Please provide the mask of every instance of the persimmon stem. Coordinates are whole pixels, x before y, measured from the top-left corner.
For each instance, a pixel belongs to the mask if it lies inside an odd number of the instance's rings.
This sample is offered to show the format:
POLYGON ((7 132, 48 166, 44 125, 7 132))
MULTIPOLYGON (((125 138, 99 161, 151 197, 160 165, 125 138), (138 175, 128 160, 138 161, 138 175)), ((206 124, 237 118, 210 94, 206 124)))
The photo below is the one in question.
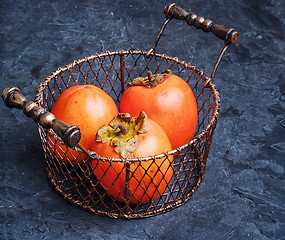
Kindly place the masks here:
POLYGON ((131 82, 127 84, 130 86, 143 86, 151 88, 155 87, 164 81, 168 76, 172 74, 172 72, 169 68, 161 73, 156 74, 152 74, 152 72, 150 71, 147 72, 147 77, 140 77, 136 78, 131 82))
POLYGON ((127 130, 124 124, 119 122, 118 122, 114 124, 113 125, 112 127, 115 132, 119 127, 120 131, 118 132, 118 136, 119 134, 126 135, 129 130, 127 130))
POLYGON ((149 82, 153 81, 154 79, 154 77, 151 71, 149 71, 148 70, 147 75, 149 82))

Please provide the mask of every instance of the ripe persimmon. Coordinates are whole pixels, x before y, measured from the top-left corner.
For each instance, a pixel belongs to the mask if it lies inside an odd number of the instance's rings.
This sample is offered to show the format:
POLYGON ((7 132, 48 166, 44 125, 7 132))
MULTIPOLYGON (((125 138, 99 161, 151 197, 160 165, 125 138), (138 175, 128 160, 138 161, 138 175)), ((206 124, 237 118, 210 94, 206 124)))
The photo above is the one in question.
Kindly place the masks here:
POLYGON ((169 138, 172 148, 176 148, 186 143, 192 139, 195 133, 198 119, 198 113, 196 100, 191 88, 183 79, 178 76, 173 74, 170 70, 167 70, 162 73, 153 75, 149 72, 147 78, 141 77, 134 79, 123 93, 120 102, 120 112, 126 112, 137 117, 141 110, 146 113, 149 119, 151 119, 158 123, 164 130, 169 138))
MULTIPOLYGON (((79 85, 73 86, 65 90, 58 98, 55 102, 50 113, 53 113, 57 119, 59 119, 69 124, 78 126, 81 132, 81 139, 79 143, 88 150, 90 150, 92 143, 95 139, 97 131, 105 124, 112 120, 118 113, 118 109, 115 103, 111 97, 101 89, 93 85, 86 84, 88 85, 79 85)), ((80 163, 88 157, 84 153, 79 154, 78 152, 58 143, 54 145, 55 139, 50 136, 49 143, 50 148, 57 157, 59 159, 67 163, 74 163, 78 162, 80 163)))
POLYGON ((128 114, 119 113, 109 124, 104 126, 100 129, 92 146, 90 151, 94 151, 99 155, 105 157, 118 158, 122 158, 122 161, 105 161, 96 159, 91 162, 94 172, 100 183, 104 187, 108 194, 117 200, 134 204, 145 203, 156 199, 163 194, 171 180, 173 173, 173 155, 152 158, 149 160, 137 160, 128 162, 128 158, 142 158, 162 154, 171 150, 171 145, 166 134, 160 126, 155 122, 147 118, 145 113, 141 112, 137 118, 133 118, 128 114))

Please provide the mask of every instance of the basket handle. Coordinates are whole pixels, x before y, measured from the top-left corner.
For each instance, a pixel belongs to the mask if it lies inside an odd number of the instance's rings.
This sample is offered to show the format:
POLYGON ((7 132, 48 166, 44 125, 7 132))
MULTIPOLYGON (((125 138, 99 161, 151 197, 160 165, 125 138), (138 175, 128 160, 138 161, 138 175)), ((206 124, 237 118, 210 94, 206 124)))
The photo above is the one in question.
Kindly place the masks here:
POLYGON ((58 119, 56 119, 54 115, 43 108, 39 106, 33 101, 28 101, 26 98, 17 87, 12 87, 4 89, 2 93, 2 98, 4 102, 7 107, 12 108, 22 109, 25 115, 26 116, 33 119, 37 123, 46 129, 52 129, 57 135, 57 136, 61 138, 65 145, 69 147, 73 147, 77 146, 81 138, 81 134, 80 130, 78 126, 72 126, 58 119))
POLYGON ((165 6, 164 11, 165 14, 167 19, 176 18, 174 19, 184 20, 186 21, 188 25, 193 26, 198 29, 202 29, 205 32, 211 32, 218 37, 226 42, 235 43, 237 42, 239 35, 239 33, 234 29, 226 29, 224 26, 216 24, 212 21, 203 17, 199 17, 195 14, 191 14, 174 3, 165 6))
POLYGON ((206 20, 202 17, 199 17, 195 14, 191 14, 174 3, 164 6, 164 12, 166 16, 166 19, 163 24, 160 30, 152 48, 147 52, 146 57, 149 58, 151 54, 155 53, 155 50, 160 38, 163 33, 166 26, 170 20, 174 18, 181 20, 186 20, 187 24, 192 25, 198 29, 202 29, 205 32, 211 32, 217 36, 225 41, 225 44, 220 53, 215 64, 210 78, 208 78, 204 84, 204 86, 208 86, 209 83, 213 81, 219 64, 223 56, 229 45, 237 42, 239 34, 235 29, 226 29, 224 26, 216 24, 212 21, 207 19, 206 20))

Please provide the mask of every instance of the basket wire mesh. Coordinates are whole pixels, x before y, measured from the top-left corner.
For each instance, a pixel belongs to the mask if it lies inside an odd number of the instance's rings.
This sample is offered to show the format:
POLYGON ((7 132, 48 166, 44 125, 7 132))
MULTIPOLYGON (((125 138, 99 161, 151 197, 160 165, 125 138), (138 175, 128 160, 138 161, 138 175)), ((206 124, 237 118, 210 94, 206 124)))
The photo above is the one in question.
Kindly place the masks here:
MULTIPOLYGON (((96 213, 114 217, 138 218, 152 216, 169 210, 182 204, 191 198, 201 183, 205 172, 205 168, 214 129, 217 122, 219 110, 219 96, 214 84, 210 83, 205 87, 205 82, 209 79, 196 68, 176 58, 154 53, 149 57, 145 51, 116 51, 98 54, 82 59, 56 71, 42 81, 35 96, 35 102, 49 111, 61 93, 71 86, 85 84, 92 84, 99 87, 109 94, 118 105, 121 95, 129 82, 136 77, 146 75, 147 71, 158 73, 168 69, 185 80, 193 90, 198 106, 198 122, 195 137, 192 141, 172 151, 163 154, 164 161, 168 161, 170 157, 174 157, 174 164, 169 166, 173 172, 173 176, 164 193, 155 200, 144 203, 131 204, 127 202, 123 203, 109 196, 96 177, 88 160, 84 164, 70 163, 63 162, 55 151, 70 151, 69 148, 54 147, 53 144, 60 146, 60 138, 55 142, 50 139, 54 135, 40 125, 38 127, 46 159, 48 176, 52 184, 62 195, 73 203, 96 213)), ((140 165, 145 161, 149 161, 156 165, 156 160, 161 156, 153 156, 125 161, 121 159, 114 159, 91 155, 92 158, 110 162, 119 161, 124 162, 125 166, 136 163, 140 165)), ((157 173, 161 165, 157 165, 157 173)))

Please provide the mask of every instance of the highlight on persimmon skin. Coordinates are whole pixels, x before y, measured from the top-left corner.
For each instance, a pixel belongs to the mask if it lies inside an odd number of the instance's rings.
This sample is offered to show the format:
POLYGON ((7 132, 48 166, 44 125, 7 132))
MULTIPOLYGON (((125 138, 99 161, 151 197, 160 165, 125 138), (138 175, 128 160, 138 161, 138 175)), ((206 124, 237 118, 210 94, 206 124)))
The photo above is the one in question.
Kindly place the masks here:
POLYGON ((137 116, 143 110, 149 118, 157 122, 164 130, 169 138, 173 149, 183 145, 191 140, 195 133, 198 120, 198 112, 196 100, 191 88, 183 79, 178 76, 173 74, 170 70, 168 70, 162 73, 153 75, 150 71, 147 77, 141 77, 134 79, 123 93, 120 102, 120 112, 127 112, 133 116, 137 116))
POLYGON ((171 180, 173 173, 173 156, 166 156, 145 161, 139 161, 127 163, 127 159, 132 158, 138 158, 158 155, 167 152, 171 150, 171 145, 167 136, 161 127, 155 122, 139 114, 140 122, 136 122, 137 118, 133 118, 128 114, 119 113, 119 117, 115 117, 105 128, 99 131, 93 144, 91 150, 104 157, 119 158, 125 158, 126 161, 117 162, 97 160, 96 159, 91 162, 92 167, 95 174, 100 183, 105 189, 110 196, 119 201, 124 202, 128 202, 132 204, 145 203, 155 200, 164 193, 171 180), (117 121, 121 123, 126 127, 126 135, 122 134, 120 129, 116 126, 117 121), (126 178, 127 167, 129 172, 129 179, 126 178), (127 182, 128 188, 126 186, 127 182))
MULTIPOLYGON (((113 117, 118 114, 118 109, 115 103, 111 97, 101 89, 93 85, 88 84, 86 85, 79 85, 73 86, 67 89, 58 97, 53 106, 51 112, 59 119, 71 125, 75 125, 79 127, 81 132, 81 139, 79 143, 86 149, 90 150, 92 144, 95 138, 97 131, 105 124, 112 120, 113 117)), ((57 142, 56 145, 53 137, 49 136, 48 140, 50 149, 56 156, 60 160, 66 163, 81 163, 88 158, 86 154, 80 153, 57 142)))

